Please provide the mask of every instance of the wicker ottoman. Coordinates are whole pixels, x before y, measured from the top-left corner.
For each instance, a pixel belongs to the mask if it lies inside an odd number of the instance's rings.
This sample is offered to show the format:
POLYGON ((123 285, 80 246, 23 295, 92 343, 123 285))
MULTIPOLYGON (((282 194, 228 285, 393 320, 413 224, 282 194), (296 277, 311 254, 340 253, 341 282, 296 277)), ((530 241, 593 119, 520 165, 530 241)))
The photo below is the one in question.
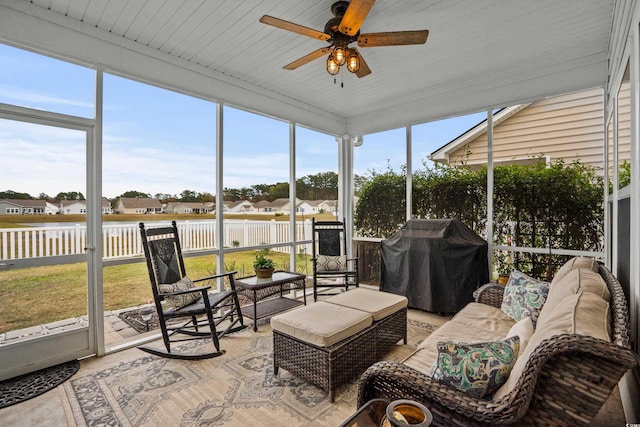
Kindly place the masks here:
POLYGON ((312 383, 329 392, 330 402, 334 401, 335 391, 337 387, 356 378, 377 360, 376 347, 376 334, 370 313, 320 301, 271 318, 271 325, 273 330, 274 374, 278 375, 278 369, 283 368, 296 376, 312 383))
POLYGON ((408 299, 404 296, 361 288, 357 288, 331 297, 323 301, 330 303, 356 309, 371 314, 376 332, 376 346, 377 360, 382 360, 385 354, 390 350, 402 339, 405 345, 407 342, 407 311, 408 299))

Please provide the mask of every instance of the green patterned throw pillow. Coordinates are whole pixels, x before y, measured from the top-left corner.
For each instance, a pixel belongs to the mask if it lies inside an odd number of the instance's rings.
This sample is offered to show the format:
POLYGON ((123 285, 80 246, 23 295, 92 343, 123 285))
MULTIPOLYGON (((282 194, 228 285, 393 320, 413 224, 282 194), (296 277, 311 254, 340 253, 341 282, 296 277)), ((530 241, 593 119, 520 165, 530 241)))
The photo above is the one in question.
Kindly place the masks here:
POLYGON ((318 255, 316 259, 316 271, 342 271, 346 270, 346 256, 336 256, 318 255))
MULTIPOLYGON (((203 295, 199 292, 194 292, 178 295, 174 295, 167 297, 167 300, 172 307, 177 310, 198 300, 203 295)), ((160 293, 165 293, 178 291, 182 291, 194 288, 195 286, 189 277, 185 276, 180 280, 171 284, 161 284, 157 286, 160 293)))
POLYGON ((511 274, 509 279, 505 287, 501 309, 504 313, 508 315, 516 321, 520 321, 525 317, 530 317, 535 328, 538 316, 546 300, 549 290, 549 283, 537 280, 515 269, 511 274))
POLYGON ((494 342, 472 343, 468 344, 445 341, 437 343, 438 355, 432 377, 439 382, 447 385, 475 398, 484 398, 494 393, 500 386, 506 382, 518 356, 519 348, 519 336, 514 336, 501 341, 494 342))

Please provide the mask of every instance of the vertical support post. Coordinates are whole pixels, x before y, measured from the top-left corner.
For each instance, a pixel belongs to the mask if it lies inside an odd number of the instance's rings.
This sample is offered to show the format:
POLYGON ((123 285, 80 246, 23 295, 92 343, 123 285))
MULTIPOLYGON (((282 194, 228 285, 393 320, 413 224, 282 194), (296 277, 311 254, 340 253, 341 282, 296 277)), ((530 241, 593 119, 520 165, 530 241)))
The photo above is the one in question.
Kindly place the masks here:
POLYGON ((291 122, 289 124, 289 160, 290 204, 290 211, 289 232, 291 244, 290 259, 290 271, 296 271, 296 241, 297 243, 296 234, 296 200, 297 196, 296 189, 296 142, 295 123, 291 122))
MULTIPOLYGON (((631 44, 630 67, 631 108, 630 127, 631 131, 630 138, 631 163, 630 206, 630 260, 640 260, 640 131, 640 36, 638 32, 638 21, 634 19, 635 25, 635 31, 631 31, 633 40, 631 44)), ((632 332, 635 332, 635 349, 637 353, 640 347, 640 263, 631 261, 630 272, 630 299, 631 303, 630 314, 630 319, 632 327, 632 332)))
POLYGON ((87 155, 90 163, 87 191, 87 208, 93 208, 87 211, 87 233, 86 246, 93 249, 89 250, 88 275, 88 283, 95 286, 89 285, 88 294, 88 318, 94 323, 93 332, 96 342, 91 345, 92 336, 89 343, 95 350, 98 357, 106 353, 104 337, 104 320, 103 311, 104 303, 102 259, 103 253, 101 242, 102 230, 102 154, 103 148, 102 144, 103 124, 103 70, 100 66, 96 68, 95 95, 95 124, 92 135, 87 136, 92 142, 87 155))
POLYGON ((493 112, 490 108, 487 112, 487 226, 488 258, 489 273, 492 274, 493 270, 493 245, 494 247, 493 208, 494 180, 493 147, 493 112))
MULTIPOLYGON (((223 273, 224 267, 224 201, 223 172, 223 153, 224 137, 223 120, 224 104, 218 102, 216 112, 216 157, 215 161, 216 165, 216 228, 215 235, 216 247, 218 251, 217 258, 217 274, 223 273)), ((224 291, 224 280, 218 280, 218 291, 224 291)))
POLYGON ((616 90, 616 93, 612 107, 613 111, 613 139, 612 143, 613 151, 613 157, 612 161, 613 171, 612 186, 613 190, 611 196, 612 199, 611 218, 612 237, 611 242, 613 250, 611 256, 611 271, 614 275, 618 274, 617 270, 618 260, 618 224, 619 212, 618 208, 619 196, 619 172, 618 167, 619 163, 618 150, 618 146, 619 142, 618 133, 619 126, 618 122, 619 118, 618 103, 618 95, 616 90))
POLYGON ((406 128, 406 195, 406 219, 407 221, 411 219, 413 215, 412 208, 412 129, 410 124, 406 128))
POLYGON ((338 143, 339 157, 338 188, 338 219, 345 218, 345 227, 347 239, 347 256, 353 257, 353 217, 354 213, 353 198, 353 171, 354 147, 362 145, 362 137, 345 134, 335 138, 338 143))

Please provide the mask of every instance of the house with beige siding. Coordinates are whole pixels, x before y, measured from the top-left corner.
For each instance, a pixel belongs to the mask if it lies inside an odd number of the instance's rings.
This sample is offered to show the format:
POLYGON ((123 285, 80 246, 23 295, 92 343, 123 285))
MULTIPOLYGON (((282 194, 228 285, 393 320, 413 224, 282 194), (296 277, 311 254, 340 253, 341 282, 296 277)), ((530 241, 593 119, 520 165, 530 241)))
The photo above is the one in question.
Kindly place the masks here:
POLYGON ((158 199, 148 198, 120 198, 117 203, 116 212, 120 214, 155 214, 163 212, 162 204, 158 199))
POLYGON ((213 212, 215 208, 214 202, 170 202, 166 204, 163 210, 165 213, 180 214, 204 214, 213 212))
MULTIPOLYGON (((604 125, 603 94, 601 89, 593 89, 504 108, 495 112, 493 116, 493 153, 494 165, 515 164, 530 164, 541 158, 550 163, 562 159, 566 164, 576 160, 594 167, 598 173, 603 174, 603 143, 604 125)), ((428 158, 437 163, 456 165, 465 164, 473 168, 486 165, 488 156, 487 133, 487 124, 485 120, 432 153, 428 158)), ((619 137, 621 144, 619 155, 620 161, 630 159, 629 128, 629 119, 619 128, 619 137)), ((629 110, 629 93, 627 87, 627 96, 621 99, 619 110, 620 115, 629 110)))

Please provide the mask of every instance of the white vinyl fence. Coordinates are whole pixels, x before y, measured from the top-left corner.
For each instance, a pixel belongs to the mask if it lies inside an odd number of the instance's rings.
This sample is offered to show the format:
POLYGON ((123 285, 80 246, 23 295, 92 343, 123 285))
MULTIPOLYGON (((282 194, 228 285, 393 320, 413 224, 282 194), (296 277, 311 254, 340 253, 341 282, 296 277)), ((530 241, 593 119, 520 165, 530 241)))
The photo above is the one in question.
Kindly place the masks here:
MULTIPOLYGON (((84 254, 86 245, 86 224, 71 224, 51 226, 23 228, 0 228, 0 261, 68 255, 84 254)), ((289 222, 284 221, 236 220, 224 220, 224 247, 250 247, 264 245, 287 244, 291 242, 289 222)), ((103 260, 143 256, 138 223, 128 222, 104 222, 102 228, 103 260)), ((184 252, 215 249, 216 221, 177 221, 181 244, 184 252)), ((296 242, 311 241, 311 221, 296 222, 296 242)), ((144 224, 149 228, 171 225, 169 221, 151 221, 144 224)), ((272 250, 290 253, 291 246, 280 246, 272 250)))

